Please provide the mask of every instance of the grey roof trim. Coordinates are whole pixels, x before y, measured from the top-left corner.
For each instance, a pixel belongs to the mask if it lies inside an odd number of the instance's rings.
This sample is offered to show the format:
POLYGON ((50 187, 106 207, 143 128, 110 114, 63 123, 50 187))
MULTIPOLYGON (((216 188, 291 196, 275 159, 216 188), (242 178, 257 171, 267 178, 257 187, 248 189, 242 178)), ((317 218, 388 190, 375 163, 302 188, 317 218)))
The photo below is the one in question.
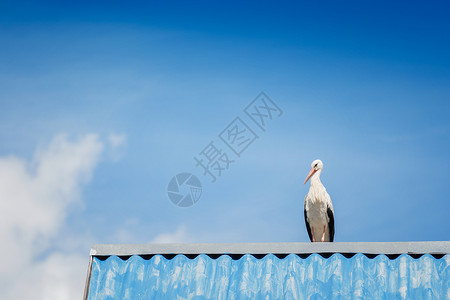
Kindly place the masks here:
POLYGON ((92 274, 92 270, 93 258, 91 255, 89 262, 87 274, 85 285, 85 287, 83 297, 84 300, 88 299, 90 283, 91 276, 92 274))
POLYGON ((433 241, 431 242, 346 242, 324 243, 211 243, 159 244, 100 244, 92 246, 90 256, 110 256, 114 255, 118 256, 160 254, 267 254, 271 253, 278 254, 288 254, 292 253, 299 254, 322 253, 355 253, 378 254, 450 254, 450 241, 433 241))

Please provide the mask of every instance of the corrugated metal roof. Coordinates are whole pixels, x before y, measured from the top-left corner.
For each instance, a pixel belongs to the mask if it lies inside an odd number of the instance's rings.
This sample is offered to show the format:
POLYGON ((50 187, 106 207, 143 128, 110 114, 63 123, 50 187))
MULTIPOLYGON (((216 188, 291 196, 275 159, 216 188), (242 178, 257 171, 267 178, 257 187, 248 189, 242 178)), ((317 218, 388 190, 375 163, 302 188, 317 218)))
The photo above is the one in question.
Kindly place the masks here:
MULTIPOLYGON (((91 268, 89 280, 88 299, 261 299, 320 299, 324 298, 339 299, 355 298, 450 299, 450 272, 449 242, 439 242, 441 248, 436 244, 431 244, 430 253, 441 253, 434 256, 418 251, 409 251, 416 247, 423 248, 424 244, 405 244, 391 243, 391 250, 395 248, 401 251, 378 255, 381 251, 371 251, 372 255, 357 254, 351 255, 346 252, 330 251, 330 246, 345 249, 337 243, 320 244, 326 255, 299 251, 298 244, 270 244, 276 255, 263 250, 268 244, 233 244, 220 244, 203 247, 199 244, 152 245, 112 245, 94 246, 91 252, 91 268), (108 249, 118 255, 110 255, 106 253, 108 249), (249 254, 245 249, 254 249, 253 254, 249 254), (403 254, 396 256, 406 250, 412 254, 403 254), (204 254, 209 246, 212 252, 204 254), (293 254, 283 250, 296 250, 293 254)), ((365 250, 375 246, 369 242, 365 250)))
POLYGON ((275 253, 286 254, 295 253, 300 254, 323 253, 356 253, 379 254, 448 254, 450 250, 450 241, 430 241, 428 242, 345 242, 323 243, 202 243, 142 244, 105 244, 93 245, 91 251, 91 256, 129 255, 164 254, 224 254, 228 253, 235 254, 264 254, 275 253))

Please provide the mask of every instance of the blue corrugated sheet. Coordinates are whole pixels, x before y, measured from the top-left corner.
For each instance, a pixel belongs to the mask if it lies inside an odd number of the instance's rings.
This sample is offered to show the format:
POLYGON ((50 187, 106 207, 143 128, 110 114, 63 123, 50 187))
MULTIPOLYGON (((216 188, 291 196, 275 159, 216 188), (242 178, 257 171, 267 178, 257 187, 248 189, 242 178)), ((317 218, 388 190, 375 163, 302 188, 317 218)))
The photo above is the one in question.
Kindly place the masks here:
POLYGON ((291 254, 282 259, 270 254, 258 259, 251 255, 245 255, 235 261, 227 254, 214 259, 202 254, 192 260, 181 254, 169 260, 158 254, 147 260, 139 256, 132 256, 127 260, 123 260, 116 256, 112 256, 103 261, 94 257, 90 282, 89 299, 308 299, 450 299, 449 274, 450 255, 446 255, 439 259, 427 254, 415 259, 408 255, 402 255, 393 260, 384 255, 379 255, 371 259, 360 253, 348 259, 339 253, 327 258, 314 254, 304 258, 291 254))

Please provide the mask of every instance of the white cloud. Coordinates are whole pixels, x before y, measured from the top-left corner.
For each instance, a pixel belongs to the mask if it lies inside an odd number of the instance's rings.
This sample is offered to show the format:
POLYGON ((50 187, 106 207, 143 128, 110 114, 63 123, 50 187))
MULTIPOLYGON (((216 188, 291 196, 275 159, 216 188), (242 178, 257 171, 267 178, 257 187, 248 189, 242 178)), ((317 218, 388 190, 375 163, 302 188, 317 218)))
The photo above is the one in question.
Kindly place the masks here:
POLYGON ((112 133, 108 136, 108 140, 110 144, 113 148, 116 148, 122 146, 126 143, 126 137, 124 134, 120 134, 112 133))
POLYGON ((181 243, 190 242, 190 240, 187 234, 186 228, 184 225, 180 225, 176 230, 177 231, 173 232, 162 233, 156 236, 151 242, 152 243, 181 243))
POLYGON ((129 218, 123 222, 118 230, 116 230, 115 234, 114 234, 112 239, 113 239, 115 243, 131 243, 136 242, 136 237, 134 234, 136 228, 140 226, 140 220, 139 218, 131 217, 133 218, 129 218))
POLYGON ((87 255, 59 253, 56 253, 49 256, 43 261, 32 262, 24 271, 20 273, 20 278, 14 278, 13 283, 0 293, 2 299, 62 299, 81 299, 83 294, 86 275, 88 267, 88 262, 87 255))
POLYGON ((126 135, 124 134, 120 134, 112 133, 108 135, 108 140, 110 147, 110 157, 113 162, 116 162, 122 158, 124 154, 124 150, 126 145, 126 135))
POLYGON ((64 135, 56 136, 47 148, 38 150, 31 163, 14 156, 0 158, 0 239, 2 244, 0 254, 3 258, 0 268, 0 299, 81 299, 87 268, 88 256, 70 252, 58 253, 52 246, 64 223, 69 206, 81 202, 81 187, 90 181, 94 169, 98 163, 104 146, 97 135, 89 134, 73 142, 64 135))

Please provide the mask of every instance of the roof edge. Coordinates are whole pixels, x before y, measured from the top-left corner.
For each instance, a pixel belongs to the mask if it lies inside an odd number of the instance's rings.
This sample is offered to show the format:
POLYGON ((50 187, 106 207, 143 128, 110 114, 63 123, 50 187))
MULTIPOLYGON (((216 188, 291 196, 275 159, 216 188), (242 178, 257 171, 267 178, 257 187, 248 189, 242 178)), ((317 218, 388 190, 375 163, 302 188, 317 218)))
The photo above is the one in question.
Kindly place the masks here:
POLYGON ((96 244, 91 247, 90 256, 118 256, 141 255, 170 254, 279 254, 288 254, 292 253, 299 254, 324 253, 354 253, 377 254, 450 254, 450 241, 428 241, 424 242, 355 242, 313 243, 171 243, 163 244, 159 243, 145 244, 96 244))

